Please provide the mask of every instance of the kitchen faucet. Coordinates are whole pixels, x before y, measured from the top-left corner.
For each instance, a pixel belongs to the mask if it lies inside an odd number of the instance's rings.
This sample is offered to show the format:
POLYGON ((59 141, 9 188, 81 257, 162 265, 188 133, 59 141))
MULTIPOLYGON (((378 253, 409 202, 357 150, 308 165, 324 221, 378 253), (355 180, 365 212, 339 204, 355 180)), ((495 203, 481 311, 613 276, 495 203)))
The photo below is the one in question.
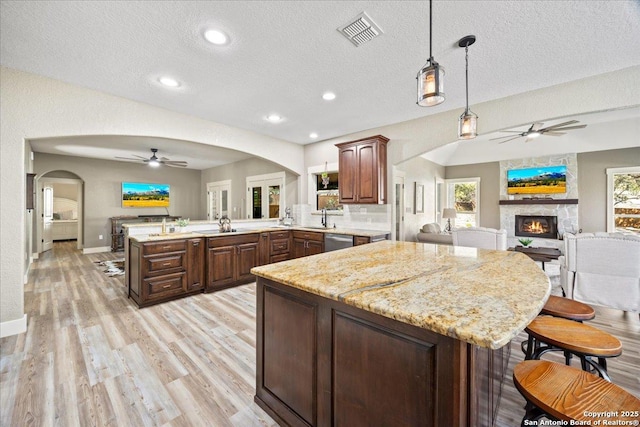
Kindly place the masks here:
POLYGON ((323 208, 321 211, 322 216, 321 221, 322 226, 326 228, 328 227, 327 212, 326 208, 323 208))

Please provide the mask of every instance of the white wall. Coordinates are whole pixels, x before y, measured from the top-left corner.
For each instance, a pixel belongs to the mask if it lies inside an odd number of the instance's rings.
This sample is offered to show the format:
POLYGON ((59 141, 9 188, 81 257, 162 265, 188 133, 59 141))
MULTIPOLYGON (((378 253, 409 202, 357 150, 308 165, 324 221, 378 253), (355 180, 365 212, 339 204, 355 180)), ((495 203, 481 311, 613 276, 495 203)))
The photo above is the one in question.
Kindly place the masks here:
POLYGON ((31 224, 25 209, 25 174, 29 167, 26 154, 25 140, 47 137, 93 135, 118 135, 153 136, 190 141, 248 152, 279 164, 298 174, 303 174, 303 148, 299 145, 159 108, 16 70, 0 67, 0 191, 2 198, 0 205, 0 263, 0 323, 24 319, 24 294, 23 278, 30 253, 27 249, 31 224))

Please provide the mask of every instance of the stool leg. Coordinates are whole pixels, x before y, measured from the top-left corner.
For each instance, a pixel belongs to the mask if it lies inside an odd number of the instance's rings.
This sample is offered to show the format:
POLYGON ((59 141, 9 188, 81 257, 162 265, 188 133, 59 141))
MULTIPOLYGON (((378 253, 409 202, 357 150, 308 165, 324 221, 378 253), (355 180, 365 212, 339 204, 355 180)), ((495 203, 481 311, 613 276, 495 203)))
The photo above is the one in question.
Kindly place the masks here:
MULTIPOLYGON (((610 376, 609 376, 607 371, 606 370, 606 360, 603 360, 603 357, 598 359, 604 361, 604 366, 596 362, 589 357, 584 357, 585 362, 595 371, 596 371, 599 376, 603 379, 609 382, 611 382, 610 376)), ((583 370, 587 371, 588 370, 583 368, 583 370)))
POLYGON ((526 350, 525 353, 525 360, 531 360, 531 357, 534 352, 534 339, 532 335, 529 335, 528 337, 526 350))
POLYGON ((537 407, 528 401, 525 407, 525 414, 523 418, 521 423, 521 427, 527 426, 532 424, 525 422, 527 421, 538 421, 547 414, 537 407))
POLYGON ((572 355, 569 351, 564 351, 565 360, 565 364, 570 367, 572 355))

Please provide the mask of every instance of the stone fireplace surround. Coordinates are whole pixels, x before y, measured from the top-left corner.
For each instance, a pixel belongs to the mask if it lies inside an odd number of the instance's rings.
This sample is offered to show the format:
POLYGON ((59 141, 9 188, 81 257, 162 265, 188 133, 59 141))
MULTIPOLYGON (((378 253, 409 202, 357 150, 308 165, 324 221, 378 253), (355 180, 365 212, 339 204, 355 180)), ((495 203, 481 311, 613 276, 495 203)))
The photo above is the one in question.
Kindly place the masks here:
MULTIPOLYGON (((507 229, 507 242, 510 248, 516 246, 520 237, 515 236, 515 215, 557 216, 558 235, 562 236, 565 232, 575 233, 579 229, 578 218, 578 206, 575 202, 570 204, 564 203, 563 199, 578 199, 578 181, 577 154, 573 153, 532 158, 505 160, 500 162, 500 200, 515 200, 525 200, 525 195, 515 195, 510 197, 507 193, 507 170, 546 166, 567 165, 567 193, 546 195, 557 201, 557 205, 550 202, 547 198, 537 205, 536 200, 527 200, 522 204, 500 204, 500 228, 507 229)), ((528 237, 533 240, 532 247, 549 247, 563 249, 563 240, 535 237, 528 237)), ((545 197, 545 195, 535 195, 541 197, 545 197)))

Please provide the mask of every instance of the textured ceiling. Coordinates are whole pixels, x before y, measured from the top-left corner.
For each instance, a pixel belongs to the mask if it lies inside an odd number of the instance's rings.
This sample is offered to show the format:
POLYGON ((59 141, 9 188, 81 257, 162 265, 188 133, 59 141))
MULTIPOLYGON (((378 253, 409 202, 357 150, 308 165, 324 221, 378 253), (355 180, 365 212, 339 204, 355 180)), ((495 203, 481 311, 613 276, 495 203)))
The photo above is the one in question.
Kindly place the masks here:
POLYGON ((470 49, 470 104, 482 102, 640 64, 640 1, 434 1, 433 53, 436 60, 446 68, 446 102, 434 108, 422 108, 415 105, 415 75, 429 54, 428 2, 278 1, 247 2, 159 1, 132 2, 112 1, 2 1, 0 12, 0 61, 3 66, 19 69, 297 143, 310 144, 309 132, 317 132, 321 140, 464 106, 464 50, 457 47, 456 41, 467 34, 475 34, 478 40, 470 49), (335 30, 365 10, 385 34, 357 48, 335 30), (217 27, 230 35, 231 43, 219 48, 204 41, 201 34, 208 27, 217 27), (173 91, 159 86, 157 77, 170 74, 183 84, 173 91), (274 112, 286 119, 274 125, 263 119, 274 112), (320 95, 329 90, 337 94, 335 101, 325 102, 320 95))

